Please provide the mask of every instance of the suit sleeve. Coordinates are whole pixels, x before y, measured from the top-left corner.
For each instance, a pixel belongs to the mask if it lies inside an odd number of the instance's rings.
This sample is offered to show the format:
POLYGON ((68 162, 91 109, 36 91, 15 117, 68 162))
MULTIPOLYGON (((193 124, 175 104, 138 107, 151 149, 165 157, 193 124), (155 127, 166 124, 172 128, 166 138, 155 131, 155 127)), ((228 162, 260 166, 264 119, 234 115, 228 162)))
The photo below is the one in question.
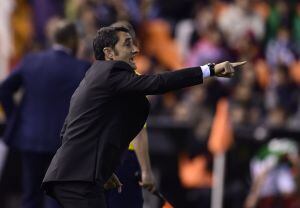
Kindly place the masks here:
POLYGON ((21 69, 19 68, 18 68, 12 72, 0 85, 0 100, 5 112, 7 117, 9 117, 13 110, 15 106, 14 104, 13 97, 14 93, 21 87, 22 83, 21 69))
POLYGON ((111 90, 116 93, 135 93, 147 95, 161 94, 169 91, 176 90, 187 87, 203 83, 202 71, 200 67, 187 68, 172 72, 168 72, 160 74, 154 75, 139 75, 135 74, 132 70, 125 69, 119 64, 114 64, 113 68, 109 77, 109 85, 111 90))

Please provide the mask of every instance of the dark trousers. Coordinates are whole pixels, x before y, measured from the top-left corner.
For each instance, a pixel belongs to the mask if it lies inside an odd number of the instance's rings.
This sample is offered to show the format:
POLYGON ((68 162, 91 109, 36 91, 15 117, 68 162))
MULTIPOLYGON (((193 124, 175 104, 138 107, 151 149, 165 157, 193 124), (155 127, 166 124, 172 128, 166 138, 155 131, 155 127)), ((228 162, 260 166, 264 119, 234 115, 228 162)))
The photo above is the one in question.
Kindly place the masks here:
POLYGON ((123 155, 122 162, 120 166, 116 170, 116 174, 120 180, 123 185, 122 188, 122 192, 118 193, 116 189, 111 190, 106 192, 106 199, 108 208, 120 208, 118 207, 127 208, 143 208, 143 199, 141 186, 138 184, 138 180, 135 174, 140 171, 140 167, 135 153, 136 152, 128 150, 123 155))
POLYGON ((53 154, 49 153, 24 152, 23 152, 21 152, 22 170, 22 208, 39 208, 43 207, 48 208, 59 208, 60 206, 52 199, 48 196, 44 197, 43 191, 41 189, 41 185, 43 178, 53 156, 53 154))
POLYGON ((48 194, 52 197, 57 200, 58 203, 64 208, 106 208, 104 193, 103 186, 97 183, 87 182, 53 182, 52 184, 48 184, 46 189, 48 194))

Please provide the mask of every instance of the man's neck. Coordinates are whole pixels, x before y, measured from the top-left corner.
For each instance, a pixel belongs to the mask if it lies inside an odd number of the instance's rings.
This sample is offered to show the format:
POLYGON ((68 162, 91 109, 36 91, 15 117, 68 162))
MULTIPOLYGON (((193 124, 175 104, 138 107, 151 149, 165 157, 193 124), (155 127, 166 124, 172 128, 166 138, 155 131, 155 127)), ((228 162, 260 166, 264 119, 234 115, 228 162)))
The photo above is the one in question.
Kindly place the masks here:
POLYGON ((72 55, 72 50, 69 48, 61 44, 56 43, 54 44, 53 44, 52 48, 55 50, 62 51, 70 55, 72 55))

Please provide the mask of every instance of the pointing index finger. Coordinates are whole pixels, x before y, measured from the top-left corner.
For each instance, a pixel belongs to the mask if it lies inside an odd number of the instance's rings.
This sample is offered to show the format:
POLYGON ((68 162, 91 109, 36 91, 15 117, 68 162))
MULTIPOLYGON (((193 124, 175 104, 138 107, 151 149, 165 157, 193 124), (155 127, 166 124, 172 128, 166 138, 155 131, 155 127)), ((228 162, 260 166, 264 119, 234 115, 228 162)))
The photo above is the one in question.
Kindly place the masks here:
POLYGON ((247 61, 243 61, 241 62, 237 62, 231 63, 231 66, 234 67, 241 66, 245 64, 246 62, 247 64, 247 61))

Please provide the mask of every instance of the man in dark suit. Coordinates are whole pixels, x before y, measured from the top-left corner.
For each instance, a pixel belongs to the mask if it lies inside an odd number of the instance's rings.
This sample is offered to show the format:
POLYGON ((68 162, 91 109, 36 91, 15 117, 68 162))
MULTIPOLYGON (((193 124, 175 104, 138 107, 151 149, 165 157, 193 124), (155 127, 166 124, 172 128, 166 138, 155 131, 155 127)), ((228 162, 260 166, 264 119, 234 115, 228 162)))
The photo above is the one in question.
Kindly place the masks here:
POLYGON ((149 113, 149 103, 145 96, 149 94, 159 94, 178 89, 203 83, 203 78, 213 75, 225 77, 231 77, 234 73, 234 67, 243 64, 224 62, 219 64, 194 67, 156 75, 137 75, 134 71, 136 67, 133 57, 139 52, 127 28, 121 27, 104 27, 98 31, 93 43, 96 60, 87 73, 72 97, 69 112, 64 124, 61 134, 62 138, 62 145, 56 153, 50 165, 43 181, 43 186, 48 194, 55 198, 64 208, 85 207, 95 208, 105 207, 104 189, 115 188, 121 189, 122 185, 113 172, 119 162, 122 152, 127 149, 130 142, 142 129, 149 113))
MULTIPOLYGON (((76 52, 78 41, 75 25, 62 20, 56 22, 53 38, 54 42, 52 48, 43 52, 33 53, 26 56, 12 73, 1 83, 0 90, 0 99, 6 111, 8 122, 4 137, 5 141, 10 147, 20 151, 22 166, 22 186, 23 191, 22 200, 22 208, 38 208, 42 207, 44 195, 40 187, 43 177, 55 152, 61 143, 60 136, 60 131, 68 111, 70 100, 72 95, 82 79, 90 64, 86 62, 78 60, 74 56, 76 52), (20 89, 24 92, 20 101, 16 106, 13 100, 13 95, 20 89)), ((54 205, 54 200, 47 197, 45 206, 50 207, 57 207, 58 205, 54 205)))
MULTIPOLYGON (((146 124, 141 131, 134 139, 130 144, 128 149, 123 152, 120 164, 116 167, 115 172, 116 176, 121 180, 123 185, 121 193, 114 189, 106 191, 105 196, 106 204, 108 208, 116 208, 120 207, 127 208, 142 208, 144 200, 143 201, 142 187, 153 193, 155 189, 154 176, 153 176, 148 148, 148 137, 147 135, 146 124), (140 175, 140 181, 138 181, 137 175, 140 175)), ((138 44, 138 40, 132 25, 128 22, 124 21, 119 21, 109 26, 116 27, 124 27, 128 29, 131 36, 132 36, 134 44, 138 44)), ((138 68, 134 71, 138 74, 138 68)))

